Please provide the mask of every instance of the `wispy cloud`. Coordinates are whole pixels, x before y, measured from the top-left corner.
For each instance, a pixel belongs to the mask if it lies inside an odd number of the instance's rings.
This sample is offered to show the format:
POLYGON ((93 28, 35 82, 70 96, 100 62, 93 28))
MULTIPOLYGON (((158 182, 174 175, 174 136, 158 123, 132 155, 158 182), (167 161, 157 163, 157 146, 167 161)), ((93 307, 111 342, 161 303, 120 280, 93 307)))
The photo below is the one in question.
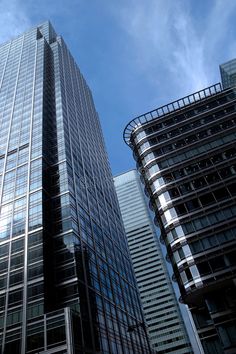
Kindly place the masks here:
POLYGON ((212 83, 213 71, 216 72, 218 63, 215 64, 215 57, 220 58, 219 52, 223 46, 227 58, 227 53, 231 55, 236 46, 231 43, 227 44, 227 35, 232 25, 231 16, 236 13, 236 2, 233 0, 218 0, 207 2, 199 12, 198 16, 194 13, 195 9, 190 7, 197 4, 185 0, 181 1, 165 0, 149 0, 147 3, 140 0, 131 0, 124 4, 122 10, 116 12, 116 16, 122 27, 129 37, 132 43, 130 51, 136 58, 136 64, 147 76, 155 84, 165 85, 166 80, 179 95, 191 92, 202 88, 212 83))
POLYGON ((0 44, 20 34, 26 30, 32 25, 29 18, 24 10, 24 2, 20 0, 1 0, 0 3, 0 44))

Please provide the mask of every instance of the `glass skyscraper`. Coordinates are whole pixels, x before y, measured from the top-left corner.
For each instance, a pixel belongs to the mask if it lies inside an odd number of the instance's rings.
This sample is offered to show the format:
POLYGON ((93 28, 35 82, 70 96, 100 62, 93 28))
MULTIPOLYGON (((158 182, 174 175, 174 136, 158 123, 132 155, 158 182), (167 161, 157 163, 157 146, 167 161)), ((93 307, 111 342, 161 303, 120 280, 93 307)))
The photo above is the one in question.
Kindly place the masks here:
POLYGON ((151 217, 147 202, 147 198, 144 193, 137 170, 132 170, 114 177, 114 182, 123 220, 134 269, 141 297, 142 304, 151 344, 158 354, 180 354, 193 353, 177 301, 161 249, 158 239, 158 234, 151 217))
POLYGON ((140 326, 130 334, 128 326, 143 322, 143 317, 127 245, 98 117, 90 91, 74 60, 61 37, 56 34, 48 21, 0 46, 0 255, 0 354, 49 353, 125 353, 148 353, 148 348, 144 331, 140 326))
POLYGON ((127 126, 124 133, 125 140, 133 150, 140 171, 145 181, 146 189, 150 196, 152 206, 155 211, 156 221, 161 227, 161 237, 166 246, 181 293, 181 300, 188 305, 191 311, 206 354, 223 353, 231 354, 236 352, 236 180, 236 99, 235 76, 236 68, 235 61, 221 65, 223 86, 219 83, 176 101, 156 109, 132 120, 127 126))

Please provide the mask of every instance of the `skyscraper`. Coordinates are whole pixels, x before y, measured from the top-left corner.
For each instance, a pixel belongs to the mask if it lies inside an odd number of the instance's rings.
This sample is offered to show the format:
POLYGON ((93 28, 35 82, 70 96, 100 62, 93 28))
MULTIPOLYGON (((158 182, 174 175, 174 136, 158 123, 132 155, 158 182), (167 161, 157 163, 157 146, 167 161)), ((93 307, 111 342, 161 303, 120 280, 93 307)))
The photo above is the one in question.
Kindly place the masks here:
POLYGON ((169 276, 165 261, 163 257, 158 239, 158 235, 153 223, 139 176, 136 170, 132 170, 115 177, 114 182, 123 220, 134 269, 140 293, 147 326, 152 347, 160 354, 168 353, 177 354, 181 354, 192 353, 191 347, 173 288, 169 276))
POLYGON ((5 354, 46 353, 148 353, 145 334, 141 326, 129 334, 128 327, 143 322, 143 317, 112 178, 108 162, 99 121, 90 91, 74 60, 61 37, 56 34, 48 21, 0 46, 0 175, 1 181, 0 204, 0 352, 5 354))
POLYGON ((133 150, 140 170, 145 180, 146 188, 150 196, 152 205, 155 210, 156 222, 160 225, 163 239, 165 243, 181 293, 181 300, 188 305, 192 313, 205 353, 236 353, 236 204, 235 200, 236 192, 236 147, 236 86, 228 87, 228 83, 233 81, 235 73, 232 66, 221 65, 225 71, 227 84, 222 88, 220 83, 212 86, 152 111, 134 119, 126 126, 124 134, 125 141, 133 150))

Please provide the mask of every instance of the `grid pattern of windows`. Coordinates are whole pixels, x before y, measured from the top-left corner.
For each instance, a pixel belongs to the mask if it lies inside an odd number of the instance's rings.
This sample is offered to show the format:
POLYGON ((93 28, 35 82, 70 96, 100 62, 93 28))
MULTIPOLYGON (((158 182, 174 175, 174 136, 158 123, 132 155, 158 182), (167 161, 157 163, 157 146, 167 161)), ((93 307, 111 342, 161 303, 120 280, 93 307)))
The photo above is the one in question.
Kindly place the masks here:
POLYGON ((153 348, 159 352, 178 353, 191 353, 191 347, 186 332, 185 327, 168 273, 166 266, 157 237, 158 237, 149 213, 147 203, 139 178, 137 171, 133 170, 113 178, 124 224, 130 252, 144 311, 146 323, 148 328, 149 337, 153 348))
POLYGON ((61 37, 57 36, 50 23, 46 22, 0 47, 0 127, 1 131, 0 152, 0 289, 0 352, 5 354, 34 353, 60 346, 60 353, 83 353, 87 352, 118 353, 144 353, 148 351, 146 338, 141 329, 131 335, 127 332, 129 324, 142 320, 143 316, 117 202, 101 129, 91 93, 74 60, 61 37), (78 322, 67 314, 68 331, 74 332, 73 343, 65 338, 65 326, 44 325, 48 317, 53 317, 53 312, 65 308, 71 308, 78 314, 78 322))
POLYGON ((0 232, 0 249, 5 251, 1 257, 1 286, 0 295, 2 300, 0 313, 1 323, 0 341, 3 346, 1 350, 7 353, 17 353, 25 349, 19 338, 26 336, 26 321, 33 317, 38 316, 44 307, 44 291, 42 286, 40 296, 33 301, 27 296, 28 284, 33 281, 35 287, 43 283, 42 248, 42 218, 43 185, 38 162, 35 158, 42 155, 42 101, 44 72, 43 67, 43 55, 45 48, 44 41, 35 41, 36 29, 0 47, 1 64, 0 95, 0 121, 1 131, 0 154, 1 177, 0 200, 1 205, 0 218, 1 227, 0 232), (41 235, 31 248, 28 238, 34 237, 37 228, 37 235, 41 235))
MULTIPOLYGON (((220 310, 212 318, 210 308, 214 302, 212 294, 217 290, 220 298, 224 299, 227 293, 234 298, 236 291, 233 281, 236 273, 236 256, 235 217, 236 213, 235 194, 236 158, 235 141, 236 137, 235 116, 236 98, 235 89, 229 88, 205 97, 174 113, 168 112, 158 119, 153 119, 140 125, 130 133, 129 142, 133 150, 146 183, 146 187, 151 199, 151 203, 156 215, 156 221, 161 225, 163 242, 165 242, 174 272, 174 279, 178 281, 181 292, 181 300, 189 304, 196 322, 202 319, 201 336, 206 353, 211 353, 213 347, 217 353, 223 353, 226 347, 235 350, 235 311, 232 303, 228 308, 228 315, 222 315, 220 310), (225 321, 224 329, 220 329, 219 325, 220 321, 225 321), (226 327, 230 328, 228 335, 226 327)), ((223 67, 234 71, 231 65, 223 67)))

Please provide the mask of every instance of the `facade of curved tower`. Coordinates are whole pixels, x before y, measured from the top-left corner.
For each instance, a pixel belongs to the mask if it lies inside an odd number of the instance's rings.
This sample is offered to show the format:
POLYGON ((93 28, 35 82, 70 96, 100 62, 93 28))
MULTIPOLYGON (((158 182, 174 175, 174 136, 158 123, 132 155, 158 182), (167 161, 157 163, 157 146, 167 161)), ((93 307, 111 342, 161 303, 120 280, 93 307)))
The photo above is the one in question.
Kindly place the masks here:
POLYGON ((156 109, 132 120, 126 127, 124 134, 125 141, 132 149, 137 161, 138 167, 145 181, 147 191, 156 215, 156 221, 161 229, 161 237, 165 244, 174 270, 174 278, 178 283, 181 294, 181 301, 188 305, 193 316, 204 350, 206 354, 219 353, 236 353, 236 196, 236 94, 235 83, 236 61, 221 65, 223 85, 217 84, 156 109))

